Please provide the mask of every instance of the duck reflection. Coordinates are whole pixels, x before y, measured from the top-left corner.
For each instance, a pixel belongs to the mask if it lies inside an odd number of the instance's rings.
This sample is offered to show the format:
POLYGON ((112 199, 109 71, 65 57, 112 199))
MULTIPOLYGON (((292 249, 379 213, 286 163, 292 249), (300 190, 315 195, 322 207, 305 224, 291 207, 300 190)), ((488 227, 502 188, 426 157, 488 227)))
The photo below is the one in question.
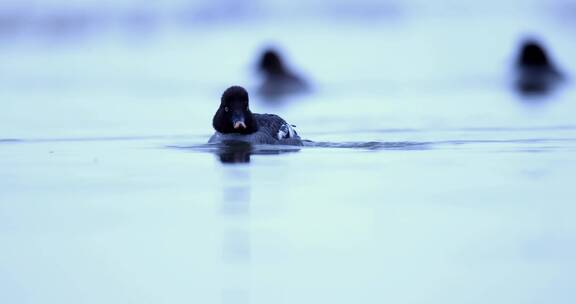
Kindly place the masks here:
POLYGON ((220 162, 226 164, 245 163, 249 163, 252 150, 251 144, 249 143, 237 142, 239 143, 227 143, 223 144, 218 148, 217 152, 220 162))
MULTIPOLYGON (((249 282, 252 257, 251 212, 252 181, 250 168, 239 168, 227 167, 222 169, 222 194, 220 208, 222 235, 222 258, 221 293, 222 303, 250 303, 251 290, 249 282)), ((226 153, 232 162, 236 161, 234 153, 226 153)), ((240 153, 239 161, 243 161, 243 156, 249 157, 249 153, 240 153)), ((241 149, 242 145, 238 145, 234 148, 241 149)))
POLYGON ((235 164, 250 163, 252 155, 277 155, 287 153, 292 153, 300 151, 300 148, 295 146, 275 146, 253 145, 251 143, 239 141, 226 141, 219 144, 215 152, 215 153, 222 164, 235 164))
POLYGON ((522 44, 516 63, 516 73, 515 86, 517 91, 523 95, 528 96, 532 96, 543 95, 549 93, 557 87, 562 81, 565 78, 552 61, 542 43, 534 39, 527 39, 522 44))

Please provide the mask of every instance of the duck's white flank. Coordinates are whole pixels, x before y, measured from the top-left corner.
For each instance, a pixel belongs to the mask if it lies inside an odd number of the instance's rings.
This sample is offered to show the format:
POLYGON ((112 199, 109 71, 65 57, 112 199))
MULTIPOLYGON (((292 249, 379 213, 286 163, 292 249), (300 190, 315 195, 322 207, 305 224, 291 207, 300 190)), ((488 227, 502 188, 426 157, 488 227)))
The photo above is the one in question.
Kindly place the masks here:
POLYGON ((278 140, 280 140, 288 138, 293 138, 296 133, 294 129, 290 124, 285 123, 280 126, 277 136, 278 140))

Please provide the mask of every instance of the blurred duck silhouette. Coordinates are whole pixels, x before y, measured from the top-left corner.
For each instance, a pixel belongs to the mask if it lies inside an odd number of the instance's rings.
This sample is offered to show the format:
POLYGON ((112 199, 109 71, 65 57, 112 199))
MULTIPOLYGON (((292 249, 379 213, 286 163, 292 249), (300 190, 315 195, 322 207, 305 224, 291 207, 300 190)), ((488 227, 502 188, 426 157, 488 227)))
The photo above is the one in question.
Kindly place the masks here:
POLYGON ((517 90, 521 93, 527 95, 539 95, 548 93, 557 87, 563 81, 565 77, 556 67, 550 59, 541 43, 533 39, 528 39, 523 42, 516 64, 516 79, 515 85, 517 90))
POLYGON ((268 48, 262 54, 257 68, 262 80, 257 93, 268 98, 279 98, 284 96, 302 93, 309 91, 309 85, 299 76, 287 68, 279 52, 272 48, 268 48))

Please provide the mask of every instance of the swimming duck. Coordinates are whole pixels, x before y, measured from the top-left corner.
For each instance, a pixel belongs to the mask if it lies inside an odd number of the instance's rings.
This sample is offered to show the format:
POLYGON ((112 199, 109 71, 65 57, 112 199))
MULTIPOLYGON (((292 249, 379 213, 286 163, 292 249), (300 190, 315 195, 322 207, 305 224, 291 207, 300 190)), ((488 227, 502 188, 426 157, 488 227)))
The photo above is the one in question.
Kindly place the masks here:
POLYGON ((258 66, 258 70, 262 78, 262 82, 259 88, 258 93, 265 96, 272 97, 304 92, 309 89, 308 84, 303 79, 287 68, 278 51, 270 48, 270 49, 265 50, 261 56, 258 66))
POLYGON ((268 144, 291 145, 302 146, 302 141, 295 130, 293 125, 288 124, 285 120, 278 116, 273 114, 260 114, 252 113, 249 108, 249 96, 247 91, 243 88, 239 86, 233 86, 225 90, 221 98, 221 102, 219 107, 213 118, 213 126, 216 131, 214 135, 209 139, 209 143, 214 143, 230 141, 237 141, 248 142, 254 144, 268 144))

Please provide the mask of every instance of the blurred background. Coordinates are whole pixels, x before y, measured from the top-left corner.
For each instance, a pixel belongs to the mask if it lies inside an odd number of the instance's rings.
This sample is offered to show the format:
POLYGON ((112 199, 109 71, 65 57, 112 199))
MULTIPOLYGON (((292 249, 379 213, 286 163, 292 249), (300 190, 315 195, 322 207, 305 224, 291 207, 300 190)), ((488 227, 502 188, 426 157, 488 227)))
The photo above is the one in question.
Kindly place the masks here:
POLYGON ((573 274, 576 269, 576 226, 573 221, 576 171, 576 90, 572 80, 576 72, 576 1, 564 0, 353 0, 210 0, 3 0, 0 4, 0 280, 0 303, 567 303, 574 303, 573 274), (297 126, 300 136, 313 142, 303 149, 226 151, 205 144, 212 132, 211 120, 223 91, 233 84, 249 89, 253 113, 276 113, 297 126), (537 95, 518 91, 515 81, 523 75, 516 64, 523 41, 528 38, 539 40, 565 81, 537 95), (256 68, 264 51, 270 47, 278 51, 291 74, 305 84, 306 89, 263 95, 267 77, 256 68))
MULTIPOLYGON (((550 56, 567 73, 575 70, 573 34, 576 5, 570 1, 369 1, 128 1, 102 1, 10 0, 2 2, 0 9, 0 85, 4 109, 0 114, 2 137, 105 136, 117 135, 194 134, 209 135, 211 118, 223 90, 233 84, 245 85, 252 93, 258 82, 255 66, 263 49, 272 45, 283 54, 288 64, 310 82, 316 94, 295 98, 302 103, 279 109, 259 107, 257 96, 253 96, 254 111, 280 111, 310 132, 320 128, 349 129, 368 122, 371 127, 386 128, 486 126, 517 124, 546 124, 553 118, 558 125, 570 124, 572 114, 561 101, 541 111, 554 112, 544 118, 539 116, 520 122, 528 110, 518 107, 509 86, 511 69, 523 38, 536 37, 549 49, 550 56), (317 119, 326 123, 318 127, 317 119)), ((560 92, 554 99, 564 100, 566 92, 560 92)))

